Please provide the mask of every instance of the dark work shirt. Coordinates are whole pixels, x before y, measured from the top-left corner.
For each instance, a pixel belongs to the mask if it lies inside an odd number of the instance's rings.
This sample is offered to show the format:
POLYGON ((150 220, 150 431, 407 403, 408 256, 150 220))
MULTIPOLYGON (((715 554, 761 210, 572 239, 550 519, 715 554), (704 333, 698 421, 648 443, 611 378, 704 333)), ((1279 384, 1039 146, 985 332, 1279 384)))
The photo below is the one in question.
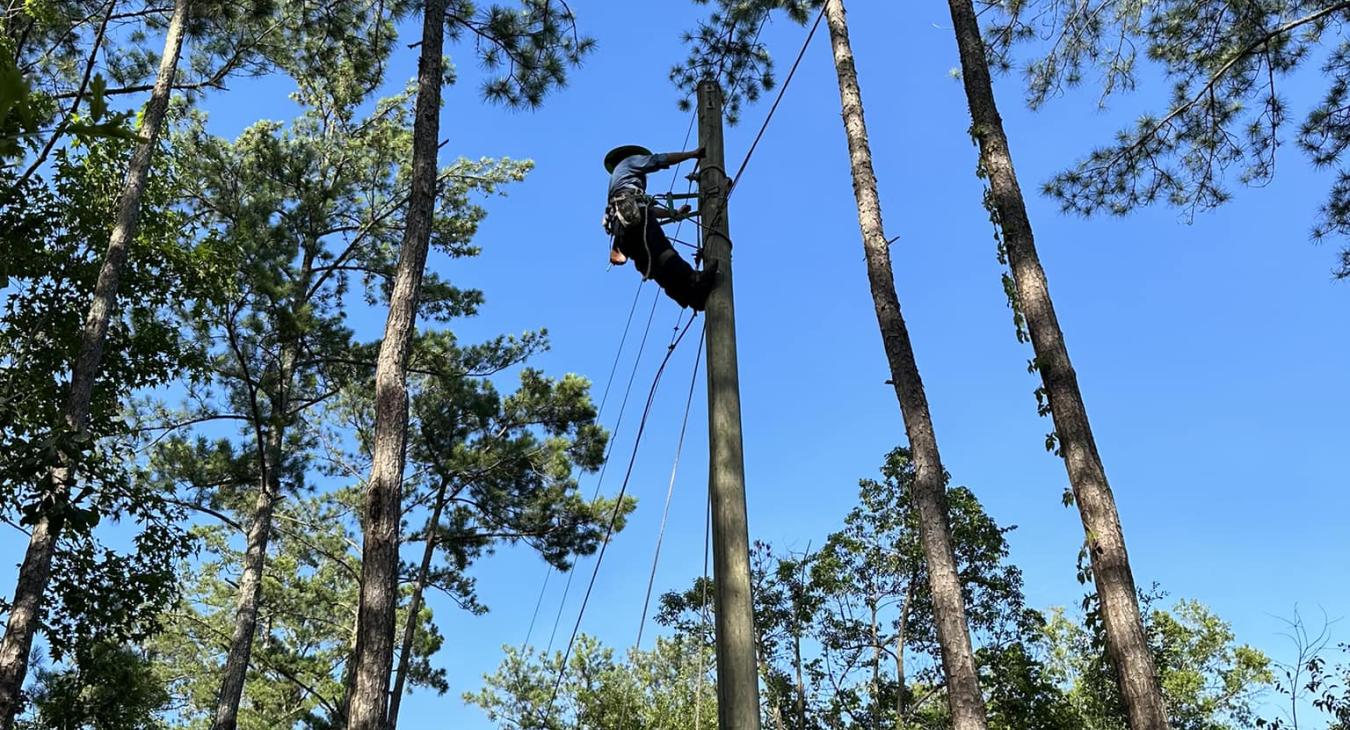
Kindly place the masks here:
POLYGON ((633 187, 646 192, 647 174, 670 166, 667 155, 662 153, 657 153, 650 155, 634 155, 621 160, 616 166, 611 176, 608 193, 612 196, 621 187, 633 187))

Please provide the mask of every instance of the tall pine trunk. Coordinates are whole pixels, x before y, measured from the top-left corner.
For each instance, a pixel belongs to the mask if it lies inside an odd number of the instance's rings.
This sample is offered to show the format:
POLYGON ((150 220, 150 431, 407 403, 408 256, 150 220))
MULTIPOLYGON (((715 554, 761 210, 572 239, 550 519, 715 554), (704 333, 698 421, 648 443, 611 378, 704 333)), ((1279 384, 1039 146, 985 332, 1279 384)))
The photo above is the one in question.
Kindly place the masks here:
POLYGON ((1056 316, 1013 165, 1008 142, 994 98, 988 64, 975 10, 970 0, 949 0, 975 138, 979 145, 981 167, 988 176, 994 213, 1000 226, 1015 286, 1017 305, 1026 322, 1053 419, 1055 431, 1087 537, 1091 561, 1109 653, 1115 668, 1132 730, 1166 730, 1166 710, 1144 630, 1118 512, 1094 440, 1081 393, 1056 316))
POLYGON ((426 0, 418 73, 418 93, 415 109, 411 187, 402 246, 393 284, 386 326, 375 373, 375 414, 371 476, 365 494, 364 539, 354 678, 348 710, 348 730, 382 730, 386 722, 387 696, 392 665, 398 590, 400 508, 407 428, 406 370, 429 243, 435 200, 446 0, 426 0))
POLYGON ((852 177, 872 294, 882 337, 916 470, 912 488, 919 515, 920 536, 928 571, 934 611, 954 730, 984 730, 987 724, 950 532, 945 491, 945 479, 926 397, 896 292, 888 243, 885 236, 861 99, 842 0, 827 0, 825 7, 840 90, 842 113, 850 153, 852 177))
MULTIPOLYGON (((81 335, 80 350, 72 369, 70 390, 63 411, 64 426, 70 434, 83 434, 87 428, 94 385, 100 366, 107 333, 115 309, 121 271, 127 257, 128 246, 136 234, 141 202, 175 77, 187 23, 189 0, 177 0, 166 35, 164 52, 140 131, 142 137, 134 152, 119 198, 117 213, 81 335)), ((9 730, 13 726, 35 633, 38 627, 42 602, 50 580, 51 566, 61 525, 44 516, 35 523, 19 574, 0 653, 0 729, 9 730)), ((51 469, 51 489, 66 493, 72 488, 77 466, 75 456, 62 449, 51 469)))

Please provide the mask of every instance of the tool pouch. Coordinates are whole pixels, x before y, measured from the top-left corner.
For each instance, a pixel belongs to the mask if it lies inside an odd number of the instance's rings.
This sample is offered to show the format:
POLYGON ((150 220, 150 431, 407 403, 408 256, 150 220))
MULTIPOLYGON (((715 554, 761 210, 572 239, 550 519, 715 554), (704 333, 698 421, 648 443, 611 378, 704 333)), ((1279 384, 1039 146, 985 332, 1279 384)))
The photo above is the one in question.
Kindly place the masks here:
POLYGON ((635 225, 643 224, 647 200, 645 195, 634 189, 622 189, 614 194, 608 201, 603 221, 604 230, 610 235, 616 237, 621 236, 635 225))

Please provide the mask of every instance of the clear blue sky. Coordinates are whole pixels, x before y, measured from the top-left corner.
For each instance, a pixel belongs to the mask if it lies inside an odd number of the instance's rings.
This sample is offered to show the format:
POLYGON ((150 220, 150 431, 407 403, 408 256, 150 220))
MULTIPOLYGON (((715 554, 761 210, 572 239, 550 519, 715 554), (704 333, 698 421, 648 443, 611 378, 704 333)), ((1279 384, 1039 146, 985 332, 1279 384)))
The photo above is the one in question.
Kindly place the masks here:
MULTIPOLYGON (((1296 149, 1284 148, 1276 182, 1263 190, 1239 190, 1230 206, 1189 223, 1164 207, 1123 219, 1085 220, 1063 217, 1053 202, 1034 194, 1041 182, 1167 94, 1161 84, 1100 113, 1090 90, 1028 113, 1015 78, 1004 78, 997 89, 1050 285, 1119 506, 1137 580, 1208 604, 1233 624, 1241 639, 1282 657, 1279 619, 1299 605, 1319 620, 1318 606, 1339 617, 1350 605, 1347 458, 1350 453, 1350 344, 1345 337, 1350 289, 1329 280, 1336 245, 1311 246, 1305 233, 1331 177, 1310 168, 1296 149)), ((900 295, 929 397, 945 465, 1012 533, 1012 559, 1024 570, 1029 601, 1036 606, 1075 605, 1083 593, 1073 574, 1082 532, 1076 512, 1061 505, 1065 469, 1042 445, 1051 422, 1036 415, 1030 348, 1015 341, 975 163, 946 5, 854 1, 850 18, 880 190, 900 295)), ((857 479, 874 474, 884 454, 904 438, 868 292, 827 35, 822 28, 731 204, 751 537, 799 549, 831 532, 855 500, 857 479)), ((600 218, 606 179, 600 159, 611 145, 634 142, 665 150, 678 149, 689 120, 665 74, 685 54, 678 37, 703 10, 690 4, 572 0, 584 31, 599 38, 599 48, 540 112, 513 112, 480 102, 476 64, 467 46, 449 48, 462 80, 447 91, 442 123, 446 155, 531 157, 538 169, 504 199, 492 199, 478 240, 485 253, 475 261, 431 260, 435 271, 488 295, 481 317, 457 327, 463 340, 547 326, 554 348, 535 363, 551 373, 579 372, 604 386, 638 277, 630 268, 606 272, 600 218)), ((474 568, 490 614, 473 618, 432 597, 447 642, 437 662, 449 670, 451 694, 415 694, 404 704, 404 727, 489 727, 457 697, 500 661, 500 645, 522 642, 546 571, 542 560, 507 550, 474 568)), ((677 353, 654 410, 630 489, 642 502, 629 527, 612 544, 582 628, 620 647, 634 640, 694 352, 691 341, 677 353)), ((656 588, 680 587, 701 572, 706 451, 704 395, 697 393, 656 588)), ((242 84, 206 104, 218 132, 231 135, 259 117, 291 117, 284 83, 242 84)), ((806 31, 780 18, 763 34, 784 73, 806 31)), ((760 103, 726 137, 728 163, 738 163, 768 104, 760 103)), ((639 406, 661 348, 649 345, 629 407, 639 406)), ((400 87, 413 74, 414 51, 401 47, 388 88, 400 87)), ((651 334, 664 344, 677 313, 663 298, 651 334)), ((557 608, 562 581, 554 575, 545 599, 543 635, 557 608)), ((626 459, 638 413, 629 411, 614 453, 626 459)), ((378 335, 384 315, 378 311, 355 323, 364 335, 378 335)), ((575 588, 558 640, 576 617, 575 588)), ((606 492, 618 488, 621 458, 606 479, 606 492)), ((631 348, 620 367, 620 387, 631 365, 631 348)), ((592 564, 583 561, 576 583, 583 586, 592 564)), ((656 175, 651 188, 666 188, 669 175, 656 175)), ((618 415, 614 395, 605 422, 618 415)))

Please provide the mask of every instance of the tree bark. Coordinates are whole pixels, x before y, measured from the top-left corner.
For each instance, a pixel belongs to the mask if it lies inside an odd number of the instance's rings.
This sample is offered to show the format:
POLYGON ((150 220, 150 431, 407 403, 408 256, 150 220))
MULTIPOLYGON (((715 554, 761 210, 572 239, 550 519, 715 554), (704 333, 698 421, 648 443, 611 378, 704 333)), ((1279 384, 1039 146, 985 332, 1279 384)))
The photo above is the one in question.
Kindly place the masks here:
POLYGON ((435 200, 446 0, 428 0, 425 6, 414 123, 411 188, 403 240, 375 374, 375 415, 371 476, 365 492, 364 538, 355 673, 348 711, 349 730, 382 730, 386 722, 387 696, 392 665, 398 589, 400 508, 407 425, 406 369, 429 244, 435 200))
POLYGON ((235 620, 223 673, 212 730, 235 730, 255 634, 268 544, 272 527, 272 518, 280 493, 276 455, 280 452, 280 434, 278 429, 268 436, 266 445, 260 445, 265 454, 263 458, 264 472, 261 477, 251 525, 248 533, 244 564, 239 584, 235 620))
POLYGON ((1132 730, 1165 730, 1169 721, 1144 630, 1118 512, 1090 426, 1080 388, 1056 316, 1013 164, 1005 131, 996 103, 976 12, 970 0, 949 0, 967 96, 982 167, 988 177, 994 213, 1000 226, 1015 286, 1017 307, 1025 319, 1050 408, 1058 442, 1086 534, 1109 653, 1116 668, 1119 685, 1132 730))
MULTIPOLYGON (((121 271, 127 257, 127 247, 136 234, 141 202, 182 48, 190 0, 177 0, 166 35, 164 51, 152 94, 144 113, 140 140, 130 162, 119 199, 117 213, 81 335, 80 350, 72 369, 70 390, 63 412, 64 425, 70 434, 83 434, 87 429, 93 389, 99 371, 108 328, 114 312, 121 271)), ((0 730, 12 729, 47 586, 60 525, 43 516, 34 526, 20 571, 0 653, 0 730)), ((65 493, 71 488, 76 472, 76 456, 63 449, 51 469, 51 489, 65 493)))
POLYGON ((390 695, 387 726, 388 730, 396 730, 401 702, 411 664, 411 648, 416 637, 417 622, 416 617, 420 609, 436 546, 436 532, 445 504, 448 484, 442 483, 438 491, 432 514, 427 523, 425 547, 418 573, 413 586, 401 648, 399 663, 390 695))
POLYGON ((920 536, 927 566, 943 666, 948 688, 948 698, 954 730, 985 730, 987 723, 950 532, 945 491, 945 477, 923 386, 896 291, 888 242, 885 237, 861 99, 842 0, 827 0, 825 7, 840 90, 842 113, 850 153, 852 178, 872 295, 897 398, 900 406, 916 470, 912 488, 919 515, 920 536))

